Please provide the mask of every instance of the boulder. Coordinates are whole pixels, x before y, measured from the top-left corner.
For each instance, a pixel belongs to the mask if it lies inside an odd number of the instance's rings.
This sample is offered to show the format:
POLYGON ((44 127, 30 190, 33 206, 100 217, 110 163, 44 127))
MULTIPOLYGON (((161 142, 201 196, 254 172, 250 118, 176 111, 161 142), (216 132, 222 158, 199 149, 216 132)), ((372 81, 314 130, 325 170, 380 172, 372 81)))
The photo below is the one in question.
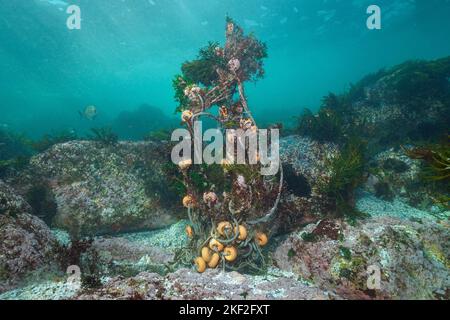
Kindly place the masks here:
POLYGON ((353 226, 341 221, 331 220, 323 220, 317 224, 311 224, 300 233, 293 233, 277 248, 273 256, 275 265, 284 270, 296 273, 303 279, 311 281, 322 289, 332 291, 346 299, 449 299, 450 276, 449 245, 450 235, 447 227, 426 219, 416 222, 384 216, 364 220, 353 226), (373 275, 378 269, 380 273, 379 286, 369 280, 369 273, 373 275))
POLYGON ((0 292, 8 290, 18 285, 26 277, 31 274, 52 266, 57 263, 57 242, 50 230, 43 221, 29 213, 31 209, 24 199, 15 193, 13 189, 0 180, 0 292))
POLYGON ((41 217, 52 226, 66 230, 74 237, 88 236, 129 231, 160 228, 174 222, 178 208, 178 197, 171 192, 163 167, 170 164, 170 151, 165 144, 149 142, 120 142, 114 145, 93 141, 73 141, 55 145, 46 151, 33 157, 28 168, 10 181, 30 203, 35 214, 41 217))
POLYGON ((282 233, 291 231, 300 226, 319 220, 322 216, 328 212, 331 206, 329 199, 321 192, 321 187, 325 185, 330 178, 332 173, 326 164, 326 160, 336 156, 339 152, 338 148, 335 144, 329 143, 320 143, 309 138, 295 135, 280 139, 280 159, 283 166, 285 181, 285 189, 282 195, 282 199, 279 207, 277 219, 275 222, 278 226, 278 232, 282 233))
POLYGON ((404 150, 400 149, 390 148, 373 156, 369 163, 371 173, 363 187, 364 190, 375 195, 379 199, 387 201, 394 201, 399 200, 418 209, 437 213, 446 209, 439 210, 439 206, 436 205, 436 198, 438 198, 438 194, 445 191, 424 176, 423 167, 423 162, 420 160, 412 159, 407 156, 404 150))
POLYGON ((368 76, 352 87, 346 98, 351 101, 351 108, 345 111, 346 125, 353 126, 359 123, 363 129, 360 133, 364 138, 368 140, 372 150, 389 146, 394 146, 411 141, 416 141, 440 138, 448 134, 448 124, 450 120, 450 86, 448 80, 450 76, 450 56, 442 59, 431 61, 411 61, 389 68, 368 76))

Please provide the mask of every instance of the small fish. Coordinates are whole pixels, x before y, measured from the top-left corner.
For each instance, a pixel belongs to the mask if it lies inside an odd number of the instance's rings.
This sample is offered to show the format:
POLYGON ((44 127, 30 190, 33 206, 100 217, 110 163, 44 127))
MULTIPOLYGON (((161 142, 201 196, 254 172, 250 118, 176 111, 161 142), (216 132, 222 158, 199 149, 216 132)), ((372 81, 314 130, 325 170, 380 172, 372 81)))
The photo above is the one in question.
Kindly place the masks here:
POLYGON ((97 115, 97 110, 95 106, 92 105, 85 107, 84 111, 79 111, 79 114, 81 118, 84 118, 91 121, 95 119, 97 115))

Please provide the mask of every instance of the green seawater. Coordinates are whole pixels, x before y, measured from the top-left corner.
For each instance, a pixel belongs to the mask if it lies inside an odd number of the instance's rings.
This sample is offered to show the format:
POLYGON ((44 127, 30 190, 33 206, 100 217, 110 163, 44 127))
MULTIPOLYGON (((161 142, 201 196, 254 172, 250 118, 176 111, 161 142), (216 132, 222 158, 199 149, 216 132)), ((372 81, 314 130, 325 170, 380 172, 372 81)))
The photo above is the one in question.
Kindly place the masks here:
POLYGON ((382 11, 382 30, 369 30, 366 26, 367 8, 374 1, 358 0, 348 1, 326 0, 101 0, 17 0, 0 2, 0 126, 37 138, 46 133, 67 130, 83 135, 91 128, 111 125, 119 128, 121 138, 138 139, 142 132, 178 126, 171 82, 183 62, 195 58, 199 48, 211 41, 224 39, 224 18, 228 15, 267 44, 269 57, 265 63, 266 77, 254 85, 250 84, 247 89, 251 106, 256 118, 262 123, 289 122, 306 107, 317 110, 322 97, 331 91, 340 93, 367 74, 412 59, 433 59, 447 56, 450 51, 448 36, 450 29, 450 0, 376 0, 382 11), (66 23, 69 16, 66 12, 67 7, 74 4, 81 8, 81 30, 68 30, 66 23), (78 114, 91 104, 97 108, 98 116, 92 121, 87 121, 78 114), (130 117, 141 118, 143 123, 122 124, 130 117), (145 111, 134 113, 143 105, 152 106, 150 115, 145 111))

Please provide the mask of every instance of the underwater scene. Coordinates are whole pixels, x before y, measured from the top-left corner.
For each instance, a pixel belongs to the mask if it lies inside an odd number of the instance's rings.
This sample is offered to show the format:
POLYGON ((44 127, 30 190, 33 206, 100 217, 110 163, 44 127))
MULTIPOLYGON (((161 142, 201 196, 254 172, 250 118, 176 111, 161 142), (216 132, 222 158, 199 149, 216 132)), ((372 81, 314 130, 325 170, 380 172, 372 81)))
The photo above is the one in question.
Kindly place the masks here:
MULTIPOLYGON (((450 292, 450 0, 13 0, 0 3, 0 300, 449 300, 450 292)), ((179 314, 206 315, 207 309, 175 309, 179 314)))

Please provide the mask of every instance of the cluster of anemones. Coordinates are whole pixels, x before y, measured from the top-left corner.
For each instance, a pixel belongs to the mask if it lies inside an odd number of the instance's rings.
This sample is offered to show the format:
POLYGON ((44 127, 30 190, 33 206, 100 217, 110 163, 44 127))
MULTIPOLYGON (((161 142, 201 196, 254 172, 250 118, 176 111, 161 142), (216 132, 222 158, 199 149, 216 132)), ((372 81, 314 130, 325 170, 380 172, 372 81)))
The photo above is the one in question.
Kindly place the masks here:
MULTIPOLYGON (((203 195, 203 200, 206 205, 210 207, 212 207, 217 204, 218 200, 218 196, 213 192, 205 192, 203 195)), ((192 208, 196 206, 197 204, 195 199, 192 195, 188 194, 183 197, 182 203, 185 208, 192 208)))
POLYGON ((187 86, 184 90, 184 93, 189 99, 194 100, 198 98, 198 94, 199 96, 202 92, 202 90, 199 86, 195 85, 189 85, 191 86, 187 86))
POLYGON ((257 129, 257 128, 253 123, 251 119, 241 119, 240 121, 240 125, 241 129, 246 130, 244 131, 250 130, 256 133, 257 129))
MULTIPOLYGON (((238 251, 237 246, 248 239, 248 233, 246 227, 243 225, 238 225, 233 228, 232 223, 225 221, 219 223, 216 229, 217 236, 224 237, 235 240, 225 246, 221 241, 221 239, 215 238, 210 239, 208 243, 200 249, 200 255, 194 259, 196 269, 199 273, 203 273, 208 268, 215 269, 221 261, 232 263, 238 258, 238 251)), ((268 243, 268 239, 266 234, 262 232, 257 232, 254 237, 256 244, 262 247, 268 243)), ((185 229, 189 237, 193 237, 192 227, 189 226, 185 229)))

